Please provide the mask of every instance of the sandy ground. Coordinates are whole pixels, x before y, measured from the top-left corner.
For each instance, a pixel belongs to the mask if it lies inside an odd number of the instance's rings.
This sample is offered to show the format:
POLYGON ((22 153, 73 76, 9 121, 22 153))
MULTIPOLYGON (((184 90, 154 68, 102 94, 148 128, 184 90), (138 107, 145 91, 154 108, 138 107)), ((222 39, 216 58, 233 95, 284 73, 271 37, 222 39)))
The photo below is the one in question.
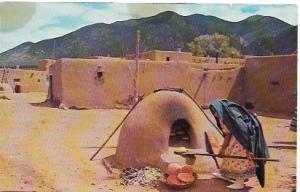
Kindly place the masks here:
MULTIPOLYGON (((130 186, 123 186, 119 184, 120 180, 108 177, 107 172, 99 161, 104 157, 113 154, 118 140, 118 131, 106 146, 93 161, 89 161, 90 157, 95 153, 97 149, 114 129, 126 114, 127 110, 64 110, 53 108, 35 106, 29 103, 37 103, 41 102, 45 99, 46 95, 42 93, 31 93, 14 95, 12 100, 0 100, 0 191, 78 191, 82 192, 89 191, 173 191, 162 185, 155 189, 146 187, 130 186)), ((271 157, 280 159, 281 163, 268 163, 266 166, 266 185, 264 189, 260 188, 256 178, 251 179, 247 183, 247 187, 244 191, 276 191, 280 192, 289 191, 293 191, 295 184, 293 178, 296 174, 296 150, 288 149, 278 149, 270 148, 271 157)), ((296 133, 289 131, 290 120, 264 117, 259 117, 263 125, 266 139, 269 145, 273 145, 276 142, 296 142, 296 133)), ((205 176, 196 182, 194 186, 187 190, 175 190, 178 191, 230 191, 225 188, 228 183, 205 176)))

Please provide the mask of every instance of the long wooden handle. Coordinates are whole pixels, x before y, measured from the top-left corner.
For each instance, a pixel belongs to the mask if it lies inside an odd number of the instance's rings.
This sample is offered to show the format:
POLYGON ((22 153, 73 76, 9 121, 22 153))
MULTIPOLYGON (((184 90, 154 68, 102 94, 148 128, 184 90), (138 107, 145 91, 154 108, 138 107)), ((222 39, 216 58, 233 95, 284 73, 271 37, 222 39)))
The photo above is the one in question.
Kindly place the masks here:
MULTIPOLYGON (((216 154, 202 153, 194 153, 189 152, 185 153, 178 153, 176 154, 185 155, 195 155, 208 156, 221 158, 225 158, 240 159, 248 159, 247 157, 237 156, 220 155, 216 154)), ((253 158, 254 161, 266 161, 275 162, 279 162, 279 160, 278 159, 262 158, 253 158)))
MULTIPOLYGON (((225 158, 240 159, 249 159, 246 157, 238 156, 234 156, 220 155, 216 155, 214 154, 213 156, 221 158, 225 158)), ((266 161, 279 162, 279 161, 278 159, 264 158, 253 158, 254 161, 266 161)))

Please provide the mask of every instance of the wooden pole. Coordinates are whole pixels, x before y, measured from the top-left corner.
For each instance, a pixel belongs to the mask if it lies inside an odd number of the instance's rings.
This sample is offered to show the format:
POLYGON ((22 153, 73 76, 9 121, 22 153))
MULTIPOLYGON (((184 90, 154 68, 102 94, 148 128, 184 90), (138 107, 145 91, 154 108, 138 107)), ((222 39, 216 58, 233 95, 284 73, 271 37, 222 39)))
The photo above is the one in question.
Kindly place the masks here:
MULTIPOLYGON (((207 132, 204 132, 205 136, 206 153, 207 152, 210 154, 215 154, 210 141, 208 136, 207 132)), ((219 164, 218 162, 216 158, 217 157, 212 156, 214 157, 212 157, 215 162, 216 165, 219 170, 220 168, 219 164)))
POLYGON ((139 48, 140 40, 140 30, 137 31, 136 42, 136 46, 135 63, 135 68, 134 85, 134 101, 137 102, 138 100, 138 81, 139 65, 139 61, 140 49, 139 51, 140 47, 139 48))
POLYGON ((53 48, 52 59, 55 60, 56 44, 56 39, 54 39, 53 48))
POLYGON ((90 161, 93 161, 94 159, 98 154, 104 147, 112 137, 117 131, 121 126, 127 118, 129 115, 138 104, 143 98, 145 96, 143 95, 134 105, 131 109, 126 115, 123 119, 118 125, 115 129, 106 140, 93 155, 90 159, 90 161))

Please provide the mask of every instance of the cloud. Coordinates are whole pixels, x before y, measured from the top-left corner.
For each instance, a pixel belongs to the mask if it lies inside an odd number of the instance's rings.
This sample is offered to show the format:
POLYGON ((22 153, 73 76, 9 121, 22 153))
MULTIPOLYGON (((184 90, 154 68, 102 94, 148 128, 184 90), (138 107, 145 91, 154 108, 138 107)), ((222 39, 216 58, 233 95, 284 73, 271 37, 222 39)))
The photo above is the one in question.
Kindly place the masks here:
POLYGON ((23 2, 23 3, 4 2, 0 2, 0 32, 8 32, 21 28, 29 22, 32 18, 35 13, 36 9, 36 3, 23 2))
POLYGON ((94 9, 90 10, 83 15, 82 15, 81 19, 85 21, 85 22, 89 24, 98 23, 108 23, 106 24, 112 23, 116 21, 120 21, 130 19, 132 18, 132 16, 128 14, 127 7, 127 5, 125 4, 111 3, 107 3, 105 9, 94 9))
MULTIPOLYGON (((22 26, 8 33, 0 32, 0 53, 27 41, 35 42, 64 35, 86 25, 97 23, 110 23, 121 20, 126 20, 132 18, 128 13, 126 4, 110 3, 36 3, 36 9, 30 20, 22 26)), ((19 6, 19 2, 13 2, 15 7, 19 6)))

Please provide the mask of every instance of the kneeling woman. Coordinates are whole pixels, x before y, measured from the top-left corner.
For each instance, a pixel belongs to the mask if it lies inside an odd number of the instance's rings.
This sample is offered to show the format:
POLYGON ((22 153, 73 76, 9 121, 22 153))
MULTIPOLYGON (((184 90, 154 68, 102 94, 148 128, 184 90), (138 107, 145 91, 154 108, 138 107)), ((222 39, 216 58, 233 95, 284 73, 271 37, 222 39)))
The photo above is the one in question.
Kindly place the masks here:
MULTIPOLYGON (((261 127, 256 130, 253 130, 256 138, 254 144, 250 142, 251 140, 249 132, 241 129, 239 131, 235 126, 228 127, 233 124, 227 122, 230 121, 226 113, 226 109, 222 104, 222 100, 216 100, 210 105, 210 109, 215 118, 217 122, 218 127, 223 131, 224 141, 219 152, 219 155, 240 156, 247 157, 247 159, 238 159, 224 158, 221 164, 220 169, 218 173, 214 173, 213 175, 219 178, 229 180, 234 178, 235 182, 227 187, 231 189, 243 189, 245 180, 257 175, 260 182, 263 187, 264 183, 264 162, 255 163, 253 160, 255 148, 260 152, 262 148, 266 152, 264 156, 268 156, 268 152, 265 148, 265 141, 262 132, 261 127), (257 142, 264 143, 261 145, 257 142), (249 146, 253 146, 251 150, 249 146), (263 138, 258 138, 259 135, 263 138)), ((255 152, 256 155, 261 153, 259 152, 255 152)))

